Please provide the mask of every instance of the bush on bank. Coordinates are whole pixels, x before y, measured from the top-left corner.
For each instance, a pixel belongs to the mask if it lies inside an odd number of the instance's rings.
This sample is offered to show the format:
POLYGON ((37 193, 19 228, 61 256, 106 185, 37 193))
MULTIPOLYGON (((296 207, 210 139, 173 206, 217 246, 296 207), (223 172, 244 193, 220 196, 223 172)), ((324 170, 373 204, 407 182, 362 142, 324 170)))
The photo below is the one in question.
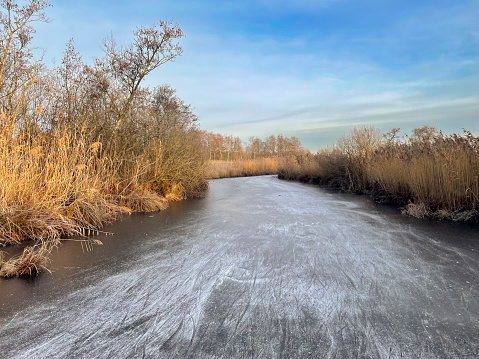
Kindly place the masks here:
POLYGON ((182 50, 177 41, 184 35, 178 25, 162 21, 148 28, 140 27, 135 31, 130 45, 119 47, 112 38, 104 41, 104 57, 96 59, 93 65, 85 64, 75 49, 73 39, 68 43, 60 67, 49 70, 40 59, 35 58, 31 45, 34 21, 47 21, 44 12, 51 5, 46 1, 29 0, 25 2, 9 1, 3 3, 0 33, 0 50, 2 57, 0 74, 0 246, 30 239, 38 241, 37 245, 27 248, 21 257, 4 261, 0 254, 0 275, 7 276, 35 273, 43 268, 47 258, 61 237, 88 233, 117 218, 120 214, 135 211, 153 211, 165 208, 168 202, 199 194, 207 185, 205 178, 207 153, 197 119, 189 106, 176 96, 175 90, 166 85, 150 89, 142 86, 143 79, 155 69, 181 55, 182 50))
POLYGON ((356 128, 349 135, 342 137, 334 147, 321 150, 316 154, 292 157, 280 163, 279 178, 298 180, 327 186, 344 191, 359 193, 370 193, 377 201, 393 203, 403 207, 404 213, 417 217, 431 216, 442 219, 478 221, 479 217, 477 209, 479 204, 479 138, 466 131, 462 134, 445 135, 431 127, 426 126, 414 130, 410 136, 398 137, 399 129, 395 129, 382 137, 378 131, 371 127, 356 128))

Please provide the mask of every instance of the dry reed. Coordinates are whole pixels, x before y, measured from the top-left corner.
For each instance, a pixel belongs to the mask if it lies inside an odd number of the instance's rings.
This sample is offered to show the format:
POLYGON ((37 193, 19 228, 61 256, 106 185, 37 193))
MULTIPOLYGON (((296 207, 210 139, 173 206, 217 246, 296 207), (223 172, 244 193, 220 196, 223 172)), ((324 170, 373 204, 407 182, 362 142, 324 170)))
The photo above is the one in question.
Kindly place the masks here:
POLYGON ((277 173, 279 161, 277 158, 258 158, 260 159, 248 160, 222 161, 214 160, 209 161, 206 174, 207 178, 212 179, 224 178, 253 176, 275 174, 277 173))
POLYGON ((26 247, 21 255, 11 258, 7 261, 3 262, 0 257, 0 276, 5 277, 21 276, 28 275, 30 276, 41 271, 48 270, 46 266, 49 260, 50 255, 52 251, 58 244, 58 242, 53 240, 48 240, 46 241, 41 241, 33 246, 26 247))
POLYGON ((436 132, 427 142, 417 138, 409 139, 405 142, 384 146, 374 153, 373 157, 367 169, 369 182, 378 190, 389 194, 395 194, 402 202, 409 201, 418 207, 423 203, 427 210, 421 210, 417 216, 430 213, 440 217, 448 217, 450 213, 460 210, 475 210, 479 205, 479 139, 473 136, 468 131, 461 135, 455 134, 448 136, 436 132))
POLYGON ((479 206, 479 138, 466 131, 462 134, 444 135, 433 128, 425 126, 414 131, 411 137, 406 136, 402 141, 388 137, 379 143, 377 133, 369 128, 356 129, 350 136, 342 139, 337 146, 319 151, 316 155, 300 156, 294 157, 282 162, 279 169, 279 178, 299 180, 333 187, 341 190, 362 193, 370 193, 377 201, 394 203, 404 207, 403 213, 417 217, 431 216, 455 220, 479 220, 479 214, 477 210, 479 206))
MULTIPOLYGON (((75 134, 67 128, 43 134, 16 133, 13 137, 10 131, 4 131, 0 139, 0 223, 0 245, 13 244, 29 239, 40 241, 40 245, 28 248, 21 257, 0 262, 0 275, 6 276, 31 274, 43 270, 52 247, 63 236, 84 235, 88 232, 101 228, 104 224, 112 221, 122 214, 134 211, 156 211, 168 207, 168 200, 159 193, 154 192, 151 185, 152 171, 159 170, 154 166, 155 161, 149 162, 145 155, 128 158, 128 166, 124 165, 125 159, 117 155, 108 155, 103 152, 101 142, 88 141, 88 137, 82 132, 75 134)), ((172 184, 169 195, 170 200, 184 197, 184 193, 177 194, 180 184, 172 184)))
POLYGON ((103 224, 112 220, 119 214, 126 211, 119 204, 112 201, 105 195, 105 186, 109 186, 112 176, 109 158, 100 155, 96 144, 88 145, 81 135, 73 136, 65 130, 48 135, 32 137, 25 134, 11 138, 0 138, 0 178, 4 179, 0 182, 0 244, 16 243, 26 239, 41 239, 58 238, 63 235, 76 235, 81 234, 80 228, 98 228, 103 224))
POLYGON ((133 43, 124 49, 117 48, 113 41, 104 41, 105 57, 95 60, 92 66, 84 64, 70 40, 60 67, 50 71, 43 63, 43 57, 35 59, 31 41, 35 31, 32 23, 46 21, 44 11, 49 5, 48 1, 29 0, 23 6, 14 1, 1 2, 0 35, 8 41, 4 44, 0 75, 1 114, 0 119, 0 245, 12 244, 31 239, 42 243, 26 250, 20 258, 0 261, 0 271, 5 276, 31 274, 40 271, 53 246, 60 238, 94 232, 123 213, 135 211, 154 211, 166 208, 168 201, 179 200, 198 193, 206 186, 204 171, 207 156, 201 133, 197 127, 198 118, 192 113, 191 108, 175 95, 175 90, 165 85, 152 90, 142 87, 143 79, 159 66, 179 56, 183 50, 175 41, 184 36, 179 26, 161 20, 157 26, 135 30, 133 43), (117 66, 121 62, 130 66, 117 66))

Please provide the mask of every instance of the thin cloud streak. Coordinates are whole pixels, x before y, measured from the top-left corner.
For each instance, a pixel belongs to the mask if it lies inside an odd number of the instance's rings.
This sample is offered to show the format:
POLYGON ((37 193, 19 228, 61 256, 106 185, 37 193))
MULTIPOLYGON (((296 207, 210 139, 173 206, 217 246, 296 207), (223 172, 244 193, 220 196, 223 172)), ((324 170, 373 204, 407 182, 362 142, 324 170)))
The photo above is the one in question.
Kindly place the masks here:
MULTIPOLYGON (((479 134, 474 104, 467 101, 479 97, 479 1, 452 2, 444 0, 417 2, 411 0, 384 2, 368 1, 359 3, 351 0, 313 2, 305 1, 294 3, 270 0, 237 2, 187 1, 182 2, 143 0, 136 1, 68 2, 56 0, 53 8, 48 14, 54 22, 41 25, 38 32, 37 45, 48 49, 46 58, 60 62, 65 44, 72 36, 85 61, 102 56, 101 41, 112 32, 119 45, 128 43, 136 26, 149 26, 159 19, 176 21, 187 35, 181 42, 184 49, 183 56, 159 69, 146 82, 151 87, 167 83, 176 88, 179 96, 194 107, 203 129, 241 136, 264 136, 280 132, 287 136, 294 134, 312 144, 311 133, 324 128, 345 131, 355 125, 370 122, 386 130, 385 126, 414 128, 427 124, 458 132, 464 127, 479 134)), ((319 135, 318 144, 329 142, 319 135)))

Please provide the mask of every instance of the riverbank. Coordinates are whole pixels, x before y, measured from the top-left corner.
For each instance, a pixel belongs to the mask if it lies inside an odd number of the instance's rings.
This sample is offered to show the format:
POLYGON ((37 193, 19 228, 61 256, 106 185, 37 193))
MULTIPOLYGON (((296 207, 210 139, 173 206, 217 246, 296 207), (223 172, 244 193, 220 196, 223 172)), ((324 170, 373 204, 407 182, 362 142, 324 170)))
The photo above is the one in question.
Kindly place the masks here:
POLYGON ((429 217, 444 220, 478 222, 479 218, 479 138, 466 131, 462 134, 445 135, 433 128, 425 126, 413 131, 412 135, 398 138, 398 128, 383 136, 376 130, 370 127, 357 128, 339 140, 335 146, 320 151, 316 154, 292 157, 279 164, 278 178, 296 180, 328 187, 341 191, 368 194, 377 201, 397 205, 404 214, 420 218, 429 217))
MULTIPOLYGON (((170 161, 165 163, 147 158, 150 151, 134 156, 119 155, 102 149, 106 145, 100 142, 91 142, 85 134, 75 134, 69 129, 51 131, 43 135, 31 136, 0 137, 0 178, 4 179, 0 185, 0 245, 11 245, 27 240, 35 240, 36 244, 27 248, 21 256, 5 261, 0 253, 0 276, 28 275, 44 270, 52 249, 59 244, 61 238, 76 236, 85 237, 90 234, 98 233, 103 226, 114 221, 122 214, 136 212, 149 212, 165 209, 170 201, 176 201, 193 196, 206 188, 206 182, 203 178, 190 176, 189 171, 196 169, 200 174, 206 162, 198 149, 190 148, 190 153, 185 155, 186 145, 176 150, 181 152, 182 156, 175 155, 174 148, 168 148, 170 161), (196 163, 191 170, 177 171, 177 178, 164 178, 168 173, 181 165, 185 159, 196 163)), ((85 243, 100 243, 95 239, 85 239, 85 243)), ((166 156, 156 149, 158 155, 166 156)))
POLYGON ((149 27, 137 27, 130 45, 118 46, 112 37, 103 42, 104 57, 94 59, 90 64, 84 62, 75 48, 73 39, 68 42, 58 67, 49 69, 32 45, 35 23, 46 21, 45 11, 51 6, 48 1, 28 1, 22 6, 11 2, 2 3, 0 37, 4 39, 0 69, 0 245, 9 245, 32 239, 36 244, 25 249, 22 255, 4 261, 4 255, 0 253, 0 276, 29 275, 44 270, 50 254, 62 238, 83 235, 85 245, 100 244, 98 240, 84 238, 126 213, 156 211, 166 208, 170 202, 198 195, 207 187, 205 172, 207 153, 196 115, 176 94, 176 90, 167 85, 148 87, 142 85, 146 76, 159 67, 181 55, 182 49, 179 41, 184 35, 180 27, 172 22, 160 21, 149 27))

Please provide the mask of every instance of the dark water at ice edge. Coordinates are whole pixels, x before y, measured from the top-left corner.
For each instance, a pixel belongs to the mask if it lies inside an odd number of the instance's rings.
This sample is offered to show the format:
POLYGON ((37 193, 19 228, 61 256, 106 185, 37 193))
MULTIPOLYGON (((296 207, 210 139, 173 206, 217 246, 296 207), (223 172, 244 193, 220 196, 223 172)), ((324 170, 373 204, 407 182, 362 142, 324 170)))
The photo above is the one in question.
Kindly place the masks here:
POLYGON ((401 216, 394 208, 376 205, 364 197, 336 194, 312 186, 265 177, 213 180, 207 198, 176 203, 161 213, 130 216, 105 229, 118 235, 100 238, 105 244, 83 254, 79 243, 67 242, 55 253, 50 267, 52 274, 45 273, 33 279, 0 280, 0 358, 479 358, 479 233, 476 226, 418 220, 401 216))

